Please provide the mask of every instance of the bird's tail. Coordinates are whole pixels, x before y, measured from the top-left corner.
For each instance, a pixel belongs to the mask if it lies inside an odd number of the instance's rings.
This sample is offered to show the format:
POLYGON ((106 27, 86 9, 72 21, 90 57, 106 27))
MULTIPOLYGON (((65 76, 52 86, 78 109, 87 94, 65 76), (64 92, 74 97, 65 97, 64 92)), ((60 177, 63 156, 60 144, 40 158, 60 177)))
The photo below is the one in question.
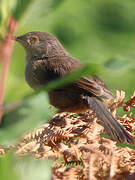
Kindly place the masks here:
POLYGON ((98 99, 95 97, 88 97, 87 95, 87 102, 90 108, 91 109, 95 112, 97 116, 102 122, 105 129, 105 130, 109 136, 110 136, 112 140, 114 140, 118 142, 124 143, 135 144, 135 140, 133 138, 122 126, 113 116, 109 111, 102 101, 98 99))

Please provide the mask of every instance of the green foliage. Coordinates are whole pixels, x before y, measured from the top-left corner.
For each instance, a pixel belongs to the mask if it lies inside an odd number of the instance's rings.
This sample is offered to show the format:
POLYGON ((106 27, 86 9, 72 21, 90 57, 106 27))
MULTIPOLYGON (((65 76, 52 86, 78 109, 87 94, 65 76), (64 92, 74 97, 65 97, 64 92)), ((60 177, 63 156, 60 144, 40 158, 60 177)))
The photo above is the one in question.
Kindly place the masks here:
POLYGON ((116 71, 121 71, 126 69, 129 65, 130 64, 126 61, 124 61, 120 59, 116 59, 112 58, 114 59, 109 59, 104 65, 105 67, 111 70, 116 71))
POLYGON ((34 159, 33 157, 27 157, 29 156, 18 159, 17 157, 16 162, 14 169, 15 167, 18 177, 19 175, 19 180, 32 180, 30 179, 35 180, 39 179, 42 180, 50 180, 51 178, 51 174, 52 160, 46 160, 46 161, 34 159))
POLYGON ((21 20, 19 19, 23 16, 27 9, 30 5, 31 4, 33 4, 35 0, 17 0, 19 1, 16 0, 16 4, 15 8, 14 8, 12 13, 14 18, 17 20, 21 20))
POLYGON ((131 149, 134 149, 135 151, 135 145, 123 143, 116 143, 116 146, 121 147, 127 147, 131 149))
POLYGON ((0 179, 3 180, 31 180, 29 179, 36 180, 38 179, 43 180, 50 180, 51 175, 50 172, 52 171, 50 171, 52 164, 52 160, 48 160, 44 161, 40 160, 37 160, 31 157, 24 157, 18 158, 13 155, 13 153, 9 153, 4 156, 5 157, 0 158, 0 179))
POLYGON ((25 132, 27 132, 37 127, 39 127, 49 119, 52 115, 52 111, 49 105, 48 100, 47 94, 42 92, 43 93, 33 95, 24 99, 21 106, 14 111, 6 115, 3 119, 0 130, 0 140, 2 144, 10 144, 15 143, 18 138, 25 132))
POLYGON ((97 1, 96 6, 97 8, 95 12, 95 21, 100 28, 102 28, 106 31, 111 32, 121 33, 128 32, 134 32, 135 30, 135 26, 133 22, 135 17, 135 13, 133 9, 135 8, 135 4, 133 1, 129 1, 127 4, 127 1, 123 0, 125 1, 119 0, 121 1, 115 1, 117 0, 111 1, 103 0, 102 2, 98 0, 97 1))
POLYGON ((82 76, 88 76, 97 74, 99 70, 98 66, 94 64, 86 64, 88 65, 84 65, 84 67, 78 70, 77 71, 70 74, 66 76, 59 80, 48 83, 48 85, 45 85, 47 86, 40 88, 42 89, 38 89, 43 91, 45 91, 43 90, 49 91, 55 88, 57 88, 66 84, 70 83, 74 81, 82 76))
POLYGON ((7 179, 5 180, 9 180, 9 174, 10 176, 10 180, 17 180, 18 178, 17 179, 17 175, 16 173, 13 165, 14 161, 13 156, 10 154, 12 153, 4 155, 4 157, 2 158, 0 158, 0 179, 2 180, 7 179))
MULTIPOLYGON (((89 0, 85 1, 79 0, 70 0, 66 1, 62 0, 0 0, 0 37, 4 35, 8 26, 8 20, 11 15, 19 22, 19 29, 17 33, 18 35, 31 31, 45 31, 53 34, 61 41, 64 46, 71 54, 73 56, 81 60, 85 65, 83 69, 68 76, 59 81, 53 82, 44 88, 48 90, 71 81, 83 75, 92 75, 96 73, 98 75, 105 81, 110 89, 114 91, 117 89, 126 91, 129 96, 133 93, 134 88, 135 60, 135 54, 134 50, 135 46, 135 25, 134 21, 135 17, 135 2, 132 0, 108 0, 89 0), (98 67, 102 67, 99 72, 98 67)), ((15 142, 18 137, 23 133, 41 125, 42 123, 47 121, 51 115, 51 111, 49 108, 48 98, 46 93, 34 94, 32 90, 27 85, 24 78, 25 60, 25 52, 17 43, 15 46, 10 67, 10 71, 8 77, 5 100, 5 104, 11 103, 17 100, 21 100, 23 102, 21 106, 4 116, 0 129, 0 144, 7 144, 15 142)), ((6 175, 10 174, 10 180, 18 178, 14 170, 11 165, 13 155, 11 153, 0 160, 0 179, 8 179, 6 175)), ((39 169, 37 174, 37 161, 33 162, 31 159, 31 175, 22 177, 27 170, 28 165, 28 161, 24 161, 27 163, 18 162, 17 166, 24 171, 22 175, 19 174, 19 179, 47 179, 44 175, 40 178, 40 174, 46 173, 46 171, 42 172, 39 169)), ((44 163, 38 162, 43 165, 42 171, 44 167, 44 163)))

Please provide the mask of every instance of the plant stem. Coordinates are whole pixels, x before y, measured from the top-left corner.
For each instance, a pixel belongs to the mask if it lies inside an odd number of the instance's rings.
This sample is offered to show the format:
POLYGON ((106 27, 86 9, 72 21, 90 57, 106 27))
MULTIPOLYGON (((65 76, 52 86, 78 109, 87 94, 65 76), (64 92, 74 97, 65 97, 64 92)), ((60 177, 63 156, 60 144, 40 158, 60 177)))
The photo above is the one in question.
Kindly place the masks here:
POLYGON ((8 75, 9 68, 11 56, 13 48, 13 43, 15 43, 11 40, 11 36, 16 32, 17 28, 17 24, 18 24, 16 20, 12 17, 10 17, 9 22, 8 29, 7 27, 7 32, 3 41, 1 45, 0 61, 1 60, 3 60, 1 76, 0 83, 0 122, 1 124, 2 114, 2 109, 5 93, 6 83, 8 75))

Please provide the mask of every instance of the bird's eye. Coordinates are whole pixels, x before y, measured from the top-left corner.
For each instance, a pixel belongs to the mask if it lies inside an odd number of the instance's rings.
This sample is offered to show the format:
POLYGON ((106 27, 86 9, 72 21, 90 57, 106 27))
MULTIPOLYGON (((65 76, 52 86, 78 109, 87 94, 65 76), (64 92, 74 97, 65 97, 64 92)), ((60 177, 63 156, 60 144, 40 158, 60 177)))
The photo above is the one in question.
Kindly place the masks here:
POLYGON ((28 40, 29 43, 32 44, 37 44, 39 42, 39 38, 36 36, 31 36, 28 40))

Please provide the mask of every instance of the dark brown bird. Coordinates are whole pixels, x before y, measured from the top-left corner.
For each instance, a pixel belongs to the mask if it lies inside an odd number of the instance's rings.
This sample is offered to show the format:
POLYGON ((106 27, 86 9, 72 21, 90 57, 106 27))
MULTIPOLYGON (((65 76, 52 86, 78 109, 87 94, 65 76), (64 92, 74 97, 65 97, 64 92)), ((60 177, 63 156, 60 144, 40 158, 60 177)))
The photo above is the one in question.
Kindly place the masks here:
MULTIPOLYGON (((112 93, 108 89, 106 86, 98 77, 95 76, 90 78, 88 77, 83 77, 68 85, 53 90, 49 92, 50 104, 56 107, 61 112, 65 111, 66 112, 83 112, 89 109, 91 109, 96 113, 97 117, 101 120, 106 131, 111 138, 116 141, 125 143, 129 143, 134 144, 134 139, 129 134, 112 115, 104 104, 103 99, 108 99, 113 97, 112 93)), ((76 59, 70 56, 69 54, 55 37, 47 33, 43 32, 30 32, 20 36, 19 36, 14 39, 19 42, 25 49, 26 53, 26 64, 27 62, 25 73, 25 77, 28 84, 34 89, 39 87, 42 85, 46 85, 47 83, 60 78, 76 70, 81 67, 82 67, 82 63, 76 59)))

